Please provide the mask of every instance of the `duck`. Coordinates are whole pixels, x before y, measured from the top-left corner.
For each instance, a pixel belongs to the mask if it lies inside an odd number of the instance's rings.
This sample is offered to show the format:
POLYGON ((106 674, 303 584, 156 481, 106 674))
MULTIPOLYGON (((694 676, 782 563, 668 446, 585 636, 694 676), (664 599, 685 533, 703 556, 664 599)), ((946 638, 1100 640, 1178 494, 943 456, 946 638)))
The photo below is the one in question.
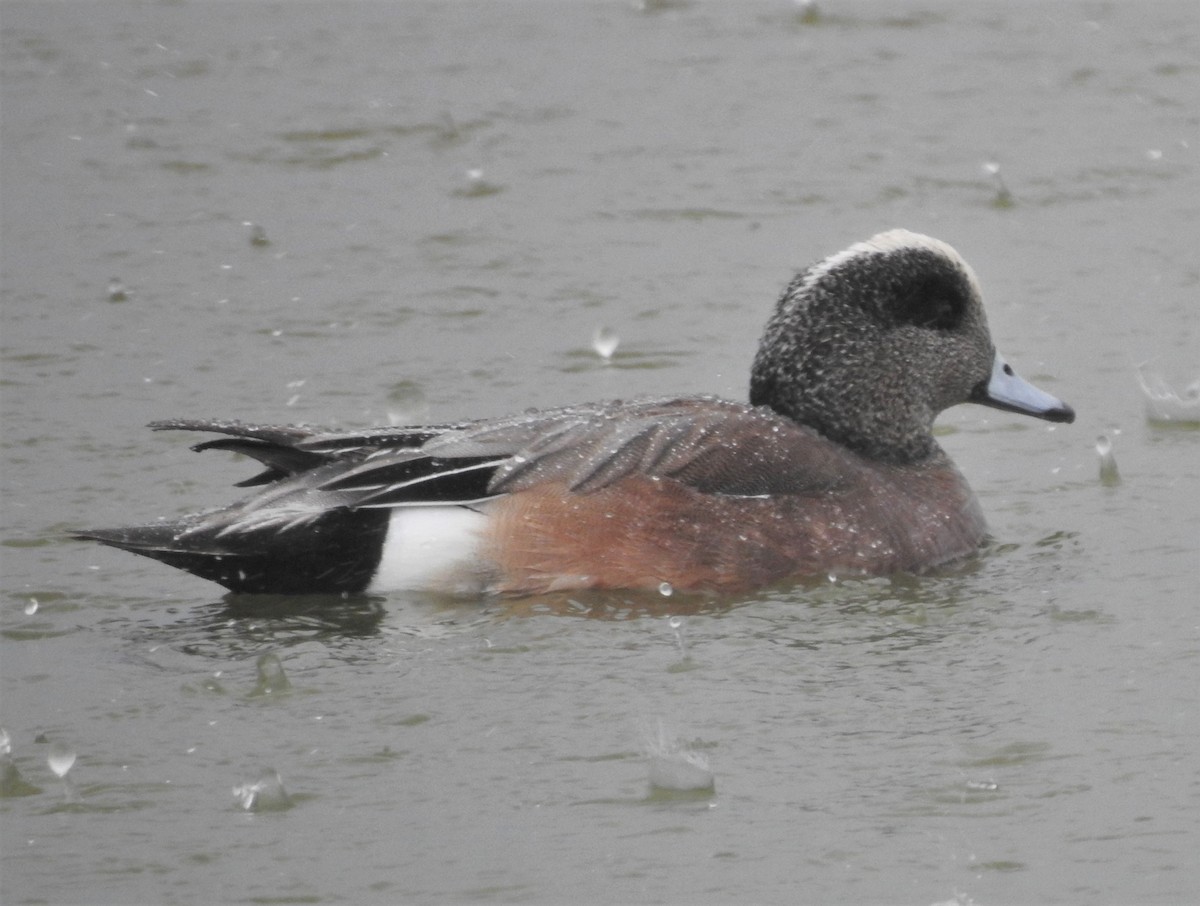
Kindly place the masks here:
POLYGON ((150 423, 152 430, 211 433, 191 449, 241 453, 266 468, 236 486, 255 489, 228 507, 132 527, 79 531, 75 536, 152 558, 242 594, 385 594, 399 592, 521 596, 590 589, 740 594, 816 577, 866 577, 925 572, 973 555, 987 539, 987 522, 968 483, 933 436, 934 420, 949 407, 969 402, 1061 424, 1075 420, 1073 408, 1020 377, 997 350, 987 325, 979 280, 967 262, 945 241, 895 228, 833 254, 800 271, 782 291, 753 360, 746 403, 706 395, 645 397, 525 411, 512 416, 425 426, 391 426, 348 432, 213 419, 169 419, 150 423))

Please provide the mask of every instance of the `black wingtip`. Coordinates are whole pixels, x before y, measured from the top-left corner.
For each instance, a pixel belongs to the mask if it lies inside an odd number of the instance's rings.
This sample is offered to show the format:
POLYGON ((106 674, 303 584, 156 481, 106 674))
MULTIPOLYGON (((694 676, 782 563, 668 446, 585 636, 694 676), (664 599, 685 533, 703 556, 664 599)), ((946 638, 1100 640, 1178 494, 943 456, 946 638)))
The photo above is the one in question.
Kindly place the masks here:
POLYGON ((68 537, 73 540, 95 542, 136 553, 144 553, 169 546, 177 531, 177 527, 168 524, 158 525, 111 528, 83 529, 71 532, 68 537))

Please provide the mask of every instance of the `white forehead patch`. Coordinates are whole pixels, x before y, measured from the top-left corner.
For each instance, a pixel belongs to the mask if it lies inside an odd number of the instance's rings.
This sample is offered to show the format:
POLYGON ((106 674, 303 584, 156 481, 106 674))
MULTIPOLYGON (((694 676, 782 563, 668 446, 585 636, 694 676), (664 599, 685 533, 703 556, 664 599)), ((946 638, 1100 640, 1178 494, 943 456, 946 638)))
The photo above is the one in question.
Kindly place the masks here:
POLYGON ((841 267, 856 258, 869 255, 886 254, 909 249, 923 249, 933 251, 941 255, 966 275, 973 290, 978 295, 980 290, 977 278, 971 267, 952 246, 938 239, 903 229, 893 229, 878 234, 867 240, 856 243, 845 249, 828 257, 811 268, 804 284, 806 289, 816 284, 827 274, 841 267))

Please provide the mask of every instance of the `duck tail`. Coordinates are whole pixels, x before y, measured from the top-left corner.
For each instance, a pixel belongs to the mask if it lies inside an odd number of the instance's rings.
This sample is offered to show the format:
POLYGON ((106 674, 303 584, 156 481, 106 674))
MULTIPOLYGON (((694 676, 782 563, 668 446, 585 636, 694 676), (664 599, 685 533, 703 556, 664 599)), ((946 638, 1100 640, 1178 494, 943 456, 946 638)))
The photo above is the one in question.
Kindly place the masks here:
POLYGON ((74 539, 97 542, 159 561, 218 584, 234 593, 315 594, 352 594, 364 592, 377 569, 388 525, 388 509, 336 509, 327 511, 311 523, 308 531, 255 531, 227 537, 214 530, 197 530, 195 524, 187 521, 127 527, 90 529, 73 532, 74 539))

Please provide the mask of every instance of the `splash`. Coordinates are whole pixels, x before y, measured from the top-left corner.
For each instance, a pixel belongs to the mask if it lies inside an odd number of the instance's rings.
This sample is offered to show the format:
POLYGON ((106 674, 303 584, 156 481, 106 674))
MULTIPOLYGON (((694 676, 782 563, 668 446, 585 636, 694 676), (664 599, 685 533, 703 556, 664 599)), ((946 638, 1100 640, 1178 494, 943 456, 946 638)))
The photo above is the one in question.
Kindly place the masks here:
POLYGON ((1200 426, 1200 379, 1193 381, 1180 393, 1173 389, 1162 376, 1154 372, 1148 372, 1139 368, 1137 374, 1138 379, 1143 395, 1147 420, 1153 423, 1181 425, 1200 426))
POLYGON ((1100 435, 1097 440, 1096 449, 1099 459, 1099 475, 1102 486, 1110 487, 1119 485, 1121 481, 1115 457, 1113 453, 1113 444, 1107 435, 1100 435))
POLYGON ((1009 209, 1015 205, 1015 201, 1000 172, 1000 166, 998 162, 988 161, 983 164, 983 171, 992 178, 996 188, 996 193, 991 202, 991 206, 998 209, 1009 209))
POLYGON ((673 792, 712 792, 715 788, 715 778, 708 759, 704 754, 678 739, 674 733, 669 732, 659 718, 654 732, 647 736, 646 745, 649 763, 649 778, 652 789, 673 792))
POLYGON ((274 768, 264 768, 256 780, 234 787, 233 794, 236 804, 244 810, 257 812, 286 810, 294 804, 283 785, 280 774, 274 768))
POLYGON ((617 333, 609 327, 602 326, 595 330, 592 340, 592 346, 597 355, 607 363, 611 360, 619 345, 620 339, 617 333))
POLYGON ((291 686, 280 659, 273 653, 267 653, 260 656, 256 663, 257 681, 254 689, 251 693, 251 697, 276 695, 288 692, 291 686))

